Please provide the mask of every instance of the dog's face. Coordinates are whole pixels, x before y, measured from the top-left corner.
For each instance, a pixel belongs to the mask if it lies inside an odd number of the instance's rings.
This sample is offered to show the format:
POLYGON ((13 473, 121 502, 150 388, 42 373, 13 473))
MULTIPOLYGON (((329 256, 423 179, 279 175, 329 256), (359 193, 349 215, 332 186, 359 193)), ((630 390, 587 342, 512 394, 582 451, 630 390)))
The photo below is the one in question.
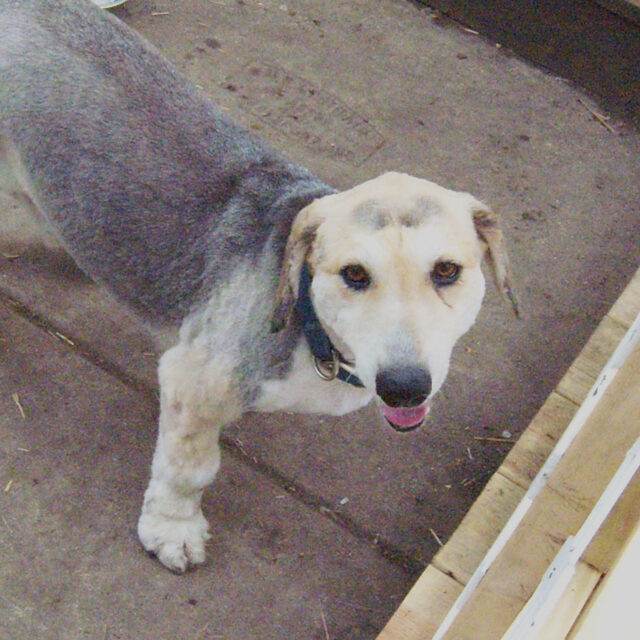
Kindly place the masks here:
POLYGON ((350 190, 317 200, 298 215, 288 244, 280 295, 295 297, 301 264, 306 259, 313 275, 312 296, 317 315, 334 344, 346 358, 354 362, 357 375, 368 389, 375 390, 385 417, 397 429, 408 430, 419 425, 428 412, 430 399, 440 388, 446 378, 452 349, 457 340, 471 327, 479 311, 485 288, 481 265, 484 253, 489 247, 501 288, 510 295, 505 252, 496 219, 484 205, 468 194, 450 191, 430 182, 406 175, 391 173, 364 183, 350 190))

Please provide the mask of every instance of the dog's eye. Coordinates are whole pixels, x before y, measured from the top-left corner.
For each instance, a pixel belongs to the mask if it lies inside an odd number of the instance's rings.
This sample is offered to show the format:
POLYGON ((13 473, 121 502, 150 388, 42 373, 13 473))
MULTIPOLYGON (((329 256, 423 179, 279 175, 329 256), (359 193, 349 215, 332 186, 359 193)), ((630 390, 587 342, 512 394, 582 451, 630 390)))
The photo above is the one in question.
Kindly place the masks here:
POLYGON ((346 284, 353 289, 360 290, 367 288, 371 282, 371 278, 365 268, 357 264, 352 265, 347 265, 341 269, 340 274, 346 284))
POLYGON ((431 274, 432 281, 438 286, 444 286, 452 284, 458 280, 461 272, 461 267, 454 262, 446 261, 436 263, 431 274))

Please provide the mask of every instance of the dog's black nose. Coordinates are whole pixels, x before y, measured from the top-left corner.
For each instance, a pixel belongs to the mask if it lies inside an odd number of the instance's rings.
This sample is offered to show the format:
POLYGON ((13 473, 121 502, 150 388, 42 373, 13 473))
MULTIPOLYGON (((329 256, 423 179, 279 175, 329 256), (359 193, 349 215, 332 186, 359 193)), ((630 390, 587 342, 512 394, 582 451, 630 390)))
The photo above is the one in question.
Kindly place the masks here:
POLYGON ((419 405, 427 399, 431 390, 431 377, 425 369, 415 366, 411 367, 395 367, 379 371, 376 377, 376 392, 386 404, 392 407, 414 407, 419 405))

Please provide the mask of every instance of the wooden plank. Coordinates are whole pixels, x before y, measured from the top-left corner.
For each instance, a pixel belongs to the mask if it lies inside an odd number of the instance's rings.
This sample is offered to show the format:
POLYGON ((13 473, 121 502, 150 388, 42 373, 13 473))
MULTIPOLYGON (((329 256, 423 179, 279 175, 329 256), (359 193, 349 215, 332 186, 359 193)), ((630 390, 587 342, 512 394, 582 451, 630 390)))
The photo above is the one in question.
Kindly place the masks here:
POLYGON ((575 413, 578 406, 553 392, 545 404, 534 418, 524 437, 519 440, 497 473, 490 480, 483 491, 447 543, 433 559, 433 565, 463 583, 467 581, 521 499, 526 489, 575 413))
MULTIPOLYGON (((561 437, 553 451, 534 480, 523 498, 465 586, 461 594, 434 636, 435 640, 442 640, 454 621, 483 581, 488 571, 503 552, 519 527, 526 526, 525 518, 533 505, 539 505, 539 495, 579 433, 588 421, 613 381, 617 380, 617 373, 635 348, 640 349, 640 315, 622 340, 599 376, 589 396, 581 406, 561 437)), ((580 553, 583 553, 592 537, 592 528, 588 528, 580 532, 580 553)), ((537 597, 536 604, 532 602, 525 615, 518 625, 525 624, 526 619, 539 604, 540 592, 537 597)), ((615 491, 618 498, 628 481, 620 488, 618 478, 615 491)), ((636 467, 631 462, 624 466, 625 471, 620 473, 627 473, 636 467)), ((598 513, 607 515, 613 505, 610 501, 606 511, 599 509, 598 513)), ((594 515, 590 522, 599 521, 599 527, 603 519, 598 520, 599 516, 594 515)), ((557 561, 565 562, 564 558, 570 546, 557 561)), ((509 637, 518 640, 519 636, 511 633, 509 637)), ((564 574, 568 580, 571 574, 564 574)), ((568 530, 567 534, 574 533, 568 530)))
POLYGON ((523 489, 500 474, 494 474, 459 526, 454 532, 444 547, 437 553, 432 562, 434 566, 465 584, 471 576, 524 494, 523 489))
POLYGON ((588 513, 554 492, 547 491, 542 502, 535 502, 498 557, 491 566, 477 590, 473 593, 445 636, 446 640, 495 640, 502 637, 524 605, 533 593, 546 569, 557 553, 567 536, 577 531, 588 513))
POLYGON ((522 487, 526 489, 540 469, 551 451, 573 417, 578 407, 575 403, 557 394, 552 392, 533 420, 506 457, 499 469, 500 473, 522 487))
MULTIPOLYGON (((607 315, 627 328, 631 326, 636 317, 640 312, 640 268, 633 277, 621 295, 611 309, 607 315)), ((640 6, 640 0, 637 0, 639 8, 640 6)))
POLYGON ((404 600, 397 612, 391 619, 378 637, 378 640, 424 640, 431 637, 462 589, 460 584, 434 567, 430 565, 421 576, 404 600))
POLYGON ((445 637, 449 640, 491 640, 502 637, 519 611, 535 590, 544 572, 566 538, 577 531, 609 481, 629 448, 640 434, 640 394, 637 390, 640 373, 640 347, 636 347, 625 363, 563 458, 507 544, 487 573, 477 591, 472 595, 445 637))
POLYGON ((617 375, 613 387, 608 389, 553 475, 549 480, 548 486, 563 495, 582 506, 590 509, 600 496, 606 485, 617 469, 626 453, 640 435, 640 348, 636 348, 617 375))
POLYGON ((540 633, 540 627, 544 625, 560 602, 568 596, 567 590, 575 573, 577 565, 589 546, 597 536, 606 519, 634 477, 640 470, 640 436, 622 458, 619 465, 577 532, 567 538, 551 564, 545 570, 535 591, 511 625, 508 631, 501 640, 544 640, 540 633))
POLYGON ((537 632, 537 640, 564 640, 576 621, 592 593, 602 578, 602 574, 598 571, 584 562, 579 562, 576 566, 576 571, 566 591, 552 612, 548 620, 537 632))
POLYGON ((623 640, 637 640, 639 634, 637 618, 637 578, 640 565, 640 526, 637 525, 635 531, 630 537, 612 570, 600 584, 587 606, 580 616, 567 640, 598 640, 602 639, 623 640))
POLYGON ((640 521, 640 476, 636 475, 599 531, 597 536, 587 550, 584 556, 585 560, 602 572, 606 572, 611 569, 621 551, 622 547, 629 538, 640 521))
POLYGON ((612 354, 628 330, 627 326, 622 325, 609 317, 605 316, 585 345, 578 357, 572 365, 587 374, 595 381, 612 354))
POLYGON ((593 377, 572 365, 571 365, 561 380, 556 388, 556 392, 577 404, 581 404, 587 396, 591 387, 595 380, 593 377))
POLYGON ((558 385, 557 392, 577 404, 582 404, 600 372, 626 332, 627 328, 606 315, 600 324, 558 385))

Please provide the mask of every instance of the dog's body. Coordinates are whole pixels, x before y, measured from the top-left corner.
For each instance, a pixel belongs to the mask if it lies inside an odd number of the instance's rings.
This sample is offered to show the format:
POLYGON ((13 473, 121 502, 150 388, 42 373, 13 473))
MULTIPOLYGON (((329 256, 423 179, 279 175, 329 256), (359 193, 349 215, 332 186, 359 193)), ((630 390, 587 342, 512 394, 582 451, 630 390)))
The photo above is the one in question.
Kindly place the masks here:
MULTIPOLYGON (((59 243, 91 278, 107 287, 158 335, 171 342, 160 363, 161 410, 159 439, 139 527, 141 542, 173 571, 203 561, 207 526, 200 510, 200 496, 219 466, 218 434, 221 427, 249 410, 283 410, 342 414, 366 405, 377 393, 386 399, 398 376, 385 385, 380 373, 411 369, 422 407, 445 380, 451 346, 473 324, 485 287, 479 267, 485 243, 490 246, 502 288, 508 290, 505 257, 495 220, 477 200, 407 176, 391 173, 341 194, 228 121, 148 44, 111 16, 80 0, 0 0, 0 188, 26 201, 42 225, 11 223, 10 242, 33 243, 39 227, 47 244, 59 243), (314 371, 311 354, 297 315, 291 311, 303 262, 314 267, 313 296, 321 324, 342 353, 351 357, 364 387, 320 378, 314 371), (423 277, 445 258, 464 265, 465 280, 446 290, 423 277), (353 262, 366 262, 374 273, 390 273, 394 283, 373 280, 377 289, 363 296, 361 273, 349 281, 343 272, 353 262), (274 307, 280 332, 271 331, 274 307), (362 323, 370 323, 368 340, 362 323)), ((402 404, 384 414, 406 422, 409 410, 402 404)))

